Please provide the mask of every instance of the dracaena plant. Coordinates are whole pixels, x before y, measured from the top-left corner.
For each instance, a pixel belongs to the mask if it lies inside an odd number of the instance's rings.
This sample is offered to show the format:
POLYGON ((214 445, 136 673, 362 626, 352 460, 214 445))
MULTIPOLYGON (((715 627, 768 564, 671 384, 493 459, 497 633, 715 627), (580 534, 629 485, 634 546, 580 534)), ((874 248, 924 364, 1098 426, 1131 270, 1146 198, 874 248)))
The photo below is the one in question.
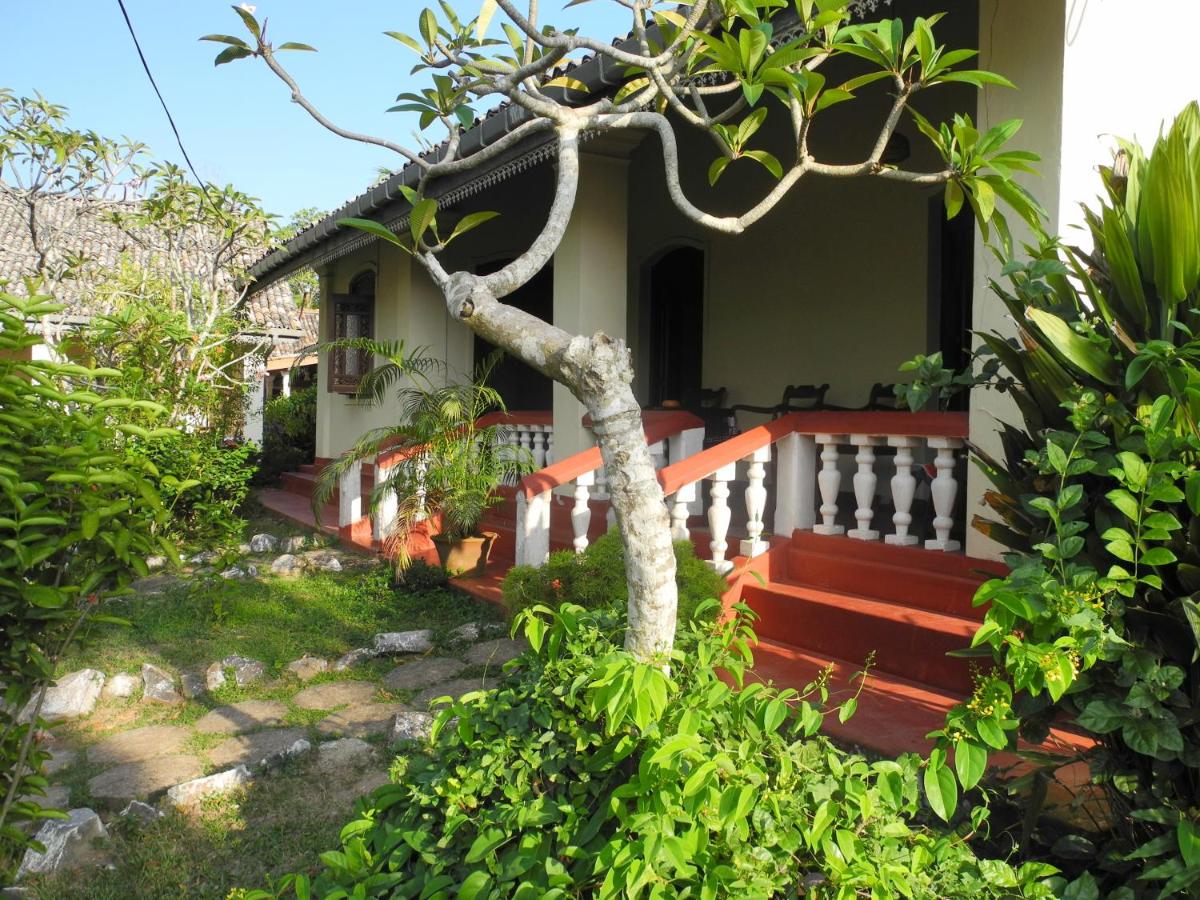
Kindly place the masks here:
POLYGON ((942 768, 958 777, 934 778, 946 809, 960 789, 977 785, 992 753, 1017 751, 1017 736, 1041 743, 1053 725, 1072 725, 1095 743, 1068 757, 1030 756, 1035 766, 1015 787, 1045 786, 1064 763, 1079 759, 1089 764, 1093 784, 1077 793, 1075 813, 1092 817, 1093 835, 1065 839, 1052 848, 1080 871, 1074 896, 1196 896, 1200 880, 1200 668, 1200 375, 1194 331, 1200 318, 1200 109, 1193 103, 1177 118, 1148 155, 1125 143, 1113 166, 1102 169, 1105 199, 1087 214, 1094 248, 1035 247, 1032 261, 1007 260, 1008 288, 996 287, 1018 327, 1017 339, 981 336, 1005 370, 1000 376, 1016 400, 1024 426, 1004 425, 1002 457, 978 456, 994 487, 985 498, 996 518, 976 525, 1016 551, 1008 557, 1012 573, 982 586, 975 603, 989 606, 972 648, 995 668, 981 675, 975 696, 951 713, 938 737, 942 768))
POLYGON ((384 550, 401 572, 411 563, 411 538, 417 528, 432 528, 452 540, 474 534, 486 511, 501 500, 496 489, 533 470, 530 451, 509 445, 503 425, 480 423, 487 414, 506 411, 502 396, 485 382, 501 355, 495 353, 481 363, 471 379, 449 380, 446 364, 420 347, 410 351, 403 343, 361 339, 347 339, 328 343, 329 349, 352 349, 383 358, 363 379, 358 397, 378 404, 394 389, 400 414, 396 422, 364 433, 353 448, 325 469, 314 493, 314 510, 318 515, 344 475, 359 461, 374 461, 385 452, 391 461, 371 492, 370 506, 377 516, 394 497, 395 511, 387 527, 384 550))
POLYGON ((361 229, 410 253, 444 295, 451 317, 570 390, 589 410, 610 475, 609 491, 619 521, 638 525, 623 532, 630 594, 628 647, 643 659, 671 650, 677 600, 668 516, 644 435, 628 349, 608 334, 575 335, 504 302, 551 261, 571 219, 581 175, 580 148, 583 137, 634 132, 656 136, 669 198, 681 215, 706 230, 737 236, 760 223, 806 178, 869 178, 944 189, 950 211, 967 203, 982 223, 1007 234, 1006 213, 1036 224, 1041 210, 1013 180, 1034 158, 1006 146, 1020 125, 1015 120, 981 132, 964 113, 943 126, 912 115, 941 163, 931 171, 912 171, 885 161, 885 151, 916 96, 953 84, 1007 86, 1004 77, 971 67, 975 50, 947 46, 936 37, 941 16, 863 21, 881 5, 873 0, 718 0, 681 4, 673 0, 592 0, 628 17, 628 39, 587 35, 572 22, 550 23, 536 1, 477 0, 458 8, 443 0, 416 13, 416 31, 387 33, 416 60, 413 71, 429 79, 423 87, 400 94, 395 108, 434 132, 409 145, 342 127, 313 104, 285 65, 286 51, 313 51, 313 46, 293 41, 273 43, 265 20, 239 7, 244 35, 213 34, 204 38, 224 45, 215 62, 259 59, 288 87, 291 97, 321 125, 343 137, 390 150, 405 167, 395 183, 408 209, 395 231, 376 221, 344 220, 342 227, 361 229), (489 274, 447 270, 442 251, 467 230, 487 225, 492 213, 480 209, 450 225, 442 201, 451 186, 480 173, 518 145, 544 139, 556 155, 554 196, 538 234, 509 264, 489 274), (734 198, 732 215, 704 209, 712 198, 692 193, 682 175, 679 133, 695 129, 710 139, 709 179, 716 181, 732 167, 764 169, 774 181, 762 195, 734 198), (819 160, 812 150, 828 110, 881 90, 889 97, 869 148, 861 159, 848 163, 819 160), (479 115, 500 103, 509 104, 513 127, 493 142, 465 140, 479 115), (612 76, 592 88, 571 70, 589 54, 612 76), (777 157, 761 143, 769 126, 786 135, 787 153, 777 157))

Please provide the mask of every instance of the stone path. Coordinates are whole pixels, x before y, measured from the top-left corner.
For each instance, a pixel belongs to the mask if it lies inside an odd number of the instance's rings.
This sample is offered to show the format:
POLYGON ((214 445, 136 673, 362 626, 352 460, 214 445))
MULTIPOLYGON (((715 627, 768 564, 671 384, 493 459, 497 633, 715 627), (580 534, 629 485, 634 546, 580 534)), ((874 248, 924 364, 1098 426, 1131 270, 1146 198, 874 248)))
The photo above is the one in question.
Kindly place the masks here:
MULTIPOLYGON (((109 735, 85 747, 69 747, 54 741, 46 772, 52 783, 47 795, 57 808, 68 808, 70 799, 63 777, 82 788, 107 822, 116 811, 140 800, 184 809, 197 798, 253 783, 289 760, 301 760, 323 783, 338 772, 354 782, 354 789, 366 792, 386 782, 393 744, 427 739, 431 722, 429 700, 495 687, 502 665, 525 650, 525 643, 496 637, 497 625, 466 622, 449 636, 450 646, 439 649, 428 629, 377 634, 367 646, 348 649, 338 662, 305 655, 284 666, 278 678, 260 661, 236 655, 181 672, 150 664, 133 673, 105 673, 90 669, 68 674, 49 690, 44 705, 59 719, 120 721, 138 707, 157 710, 181 724, 146 724, 109 735), (266 697, 215 706, 211 692, 235 683, 266 697), (396 663, 383 677, 364 676, 361 663, 382 656, 396 663)), ((304 553, 295 543, 286 546, 271 536, 256 535, 250 546, 284 550, 302 563, 294 568, 336 571, 337 555, 329 550, 304 553)), ((146 593, 158 590, 171 576, 158 575, 137 586, 146 593)))

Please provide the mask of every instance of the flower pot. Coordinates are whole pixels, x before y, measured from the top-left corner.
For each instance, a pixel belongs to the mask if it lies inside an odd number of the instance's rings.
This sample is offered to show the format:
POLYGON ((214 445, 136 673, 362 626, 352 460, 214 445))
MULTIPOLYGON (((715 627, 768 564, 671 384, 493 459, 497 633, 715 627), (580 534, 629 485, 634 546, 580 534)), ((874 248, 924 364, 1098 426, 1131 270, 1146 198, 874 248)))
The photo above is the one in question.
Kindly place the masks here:
POLYGON ((442 567, 451 574, 464 574, 483 575, 493 544, 498 535, 494 532, 485 532, 481 535, 452 539, 440 534, 432 537, 442 567))

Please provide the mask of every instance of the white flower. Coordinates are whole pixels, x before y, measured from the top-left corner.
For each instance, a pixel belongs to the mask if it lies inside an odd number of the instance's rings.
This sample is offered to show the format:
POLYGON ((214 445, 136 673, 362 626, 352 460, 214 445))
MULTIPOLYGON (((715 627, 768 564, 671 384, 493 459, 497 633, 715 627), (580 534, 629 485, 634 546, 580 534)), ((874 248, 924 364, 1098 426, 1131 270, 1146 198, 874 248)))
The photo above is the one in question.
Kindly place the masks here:
POLYGON ((252 15, 256 12, 256 6, 247 3, 243 3, 238 7, 242 10, 252 15))

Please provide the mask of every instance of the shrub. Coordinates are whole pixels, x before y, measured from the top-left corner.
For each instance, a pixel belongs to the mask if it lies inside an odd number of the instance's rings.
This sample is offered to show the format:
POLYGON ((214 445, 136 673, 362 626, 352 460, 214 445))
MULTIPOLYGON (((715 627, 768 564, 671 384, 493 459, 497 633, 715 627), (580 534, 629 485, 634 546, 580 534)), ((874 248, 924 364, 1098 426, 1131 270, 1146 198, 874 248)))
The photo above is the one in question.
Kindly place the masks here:
MULTIPOLYGON (((628 600, 623 547, 619 533, 613 530, 600 537, 580 555, 571 550, 552 553, 544 567, 516 566, 510 570, 502 583, 502 596, 512 614, 537 605, 555 607, 566 598, 588 609, 622 605, 628 600)), ((690 620, 704 601, 722 596, 728 588, 725 579, 695 555, 694 546, 688 541, 675 542, 676 574, 679 595, 678 616, 680 623, 690 620)))
POLYGON ((397 577, 396 582, 397 586, 410 593, 422 593, 445 588, 449 580, 449 575, 446 570, 438 566, 431 565, 420 559, 414 559, 406 568, 396 573, 397 577))
POLYGON ((315 443, 317 392, 315 386, 294 392, 289 396, 275 397, 266 404, 264 410, 264 433, 261 464, 255 481, 269 485, 277 482, 282 473, 295 470, 299 465, 313 462, 315 455, 315 443))
POLYGON ((242 533, 245 523, 240 514, 255 468, 255 452, 252 446, 218 439, 207 433, 174 433, 169 437, 140 448, 139 452, 155 467, 161 477, 163 499, 172 515, 164 530, 171 538, 192 545, 208 546, 225 544, 236 540, 242 533))
POLYGON ((625 624, 619 611, 564 604, 557 612, 533 606, 518 618, 533 648, 508 667, 498 690, 467 695, 438 713, 431 745, 393 763, 395 783, 376 790, 342 832, 342 849, 321 855, 325 869, 314 885, 293 879, 288 885, 324 897, 431 897, 526 898, 558 897, 757 898, 796 896, 1050 897, 1049 867, 1032 863, 1017 871, 1003 863, 977 860, 957 833, 937 834, 917 824, 920 761, 915 755, 872 763, 841 751, 819 734, 823 711, 795 692, 741 684, 754 637, 743 614, 717 626, 690 622, 692 651, 673 653, 672 673, 641 663, 618 646, 625 624))
POLYGON ((151 536, 154 525, 163 525, 167 515, 156 488, 154 473, 143 455, 130 452, 130 441, 153 442, 159 435, 136 426, 111 424, 112 410, 128 410, 135 401, 108 390, 103 398, 91 389, 100 374, 77 365, 20 361, 41 339, 29 333, 24 323, 62 310, 39 296, 25 301, 0 292, 0 542, 5 546, 0 561, 0 681, 0 883, 29 842, 21 825, 61 814, 40 808, 40 803, 19 797, 41 794, 47 784, 40 771, 47 755, 34 744, 37 691, 53 677, 57 660, 85 620, 102 621, 98 602, 120 590, 134 575, 147 573, 145 556, 165 550, 151 536))

